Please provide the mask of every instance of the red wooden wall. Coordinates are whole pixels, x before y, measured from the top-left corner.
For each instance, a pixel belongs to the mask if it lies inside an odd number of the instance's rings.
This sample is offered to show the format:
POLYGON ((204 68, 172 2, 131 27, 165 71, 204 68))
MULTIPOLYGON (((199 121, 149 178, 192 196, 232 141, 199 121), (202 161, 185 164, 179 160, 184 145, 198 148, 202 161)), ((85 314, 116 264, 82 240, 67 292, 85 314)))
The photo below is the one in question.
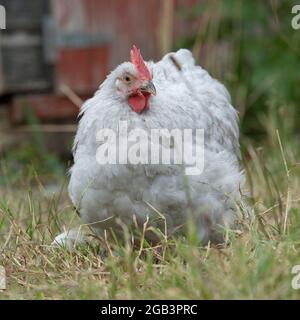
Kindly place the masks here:
MULTIPOLYGON (((129 51, 133 44, 135 44, 140 47, 146 59, 159 59, 161 55, 160 41, 161 25, 163 17, 163 2, 166 0, 51 0, 53 12, 59 31, 63 33, 72 33, 93 35, 100 36, 108 40, 111 46, 111 53, 110 66, 111 68, 129 58, 129 51)), ((173 30, 174 40, 191 34, 192 30, 196 30, 196 24, 184 18, 179 14, 184 10, 189 9, 194 5, 201 2, 200 0, 174 0, 175 18, 173 25, 173 30)))

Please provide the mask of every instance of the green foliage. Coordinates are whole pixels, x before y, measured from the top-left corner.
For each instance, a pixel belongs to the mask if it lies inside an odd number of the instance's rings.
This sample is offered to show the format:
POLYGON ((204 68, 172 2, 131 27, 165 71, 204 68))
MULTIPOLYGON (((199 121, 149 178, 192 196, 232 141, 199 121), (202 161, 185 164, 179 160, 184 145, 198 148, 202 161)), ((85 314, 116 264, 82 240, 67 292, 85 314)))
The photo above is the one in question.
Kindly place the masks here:
POLYGON ((17 149, 10 150, 7 154, 0 158, 0 185, 5 185, 8 179, 11 186, 13 185, 17 187, 19 182, 25 180, 27 184, 31 182, 27 180, 30 176, 31 180, 35 180, 36 172, 42 177, 43 181, 48 179, 53 180, 53 178, 65 175, 65 168, 63 164, 57 156, 48 152, 44 152, 39 149, 36 144, 27 144, 17 149))
MULTIPOLYGON (((0 185, 5 183, 9 177, 10 184, 18 184, 19 181, 25 178, 31 177, 31 180, 35 180, 37 174, 45 179, 49 179, 53 180, 54 177, 65 175, 65 167, 57 155, 51 153, 47 150, 47 146, 43 132, 33 130, 31 136, 31 141, 17 148, 8 151, 5 155, 0 157, 0 185)), ((24 102, 24 109, 26 113, 27 123, 33 126, 39 124, 38 120, 35 116, 31 108, 24 102)), ((31 181, 26 180, 29 184, 31 181)))
POLYGON ((288 135, 294 134, 294 129, 300 129, 295 119, 300 117, 299 103, 300 99, 300 74, 300 30, 294 30, 291 25, 292 15, 291 10, 296 1, 247 1, 226 0, 222 1, 209 1, 196 5, 191 12, 184 12, 183 17, 200 21, 199 31, 186 39, 182 39, 177 45, 196 49, 197 45, 205 55, 200 54, 199 62, 211 72, 217 78, 224 80, 232 95, 234 105, 239 109, 242 120, 242 131, 253 138, 260 134, 269 134, 267 121, 273 121, 276 128, 282 129, 282 120, 289 121, 288 135), (218 67, 218 63, 224 64, 219 58, 223 53, 228 55, 228 59, 225 59, 225 71, 218 67), (219 45, 226 43, 226 48, 219 45), (223 52, 227 48, 229 52, 223 52))

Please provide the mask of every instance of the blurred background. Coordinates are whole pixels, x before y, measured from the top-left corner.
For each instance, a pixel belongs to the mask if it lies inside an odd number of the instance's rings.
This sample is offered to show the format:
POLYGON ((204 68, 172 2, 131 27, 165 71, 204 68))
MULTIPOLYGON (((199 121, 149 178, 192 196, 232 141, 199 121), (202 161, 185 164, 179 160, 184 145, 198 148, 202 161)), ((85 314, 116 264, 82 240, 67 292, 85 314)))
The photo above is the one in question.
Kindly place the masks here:
POLYGON ((300 115, 299 107, 300 95, 300 30, 294 30, 291 25, 292 8, 296 1, 288 0, 276 1, 198 0, 153 0, 149 1, 125 0, 0 0, 0 4, 6 8, 7 30, 0 30, 0 153, 1 169, 0 184, 5 180, 6 174, 16 181, 23 176, 34 176, 33 172, 37 172, 45 178, 62 175, 71 160, 70 150, 76 127, 78 111, 83 101, 92 95, 109 72, 119 64, 129 59, 129 50, 134 43, 141 49, 145 59, 159 60, 163 54, 182 47, 191 49, 198 63, 226 85, 232 96, 233 104, 240 113, 244 159, 251 157, 248 146, 253 145, 255 149, 276 147, 278 152, 277 128, 283 141, 291 143, 292 149, 299 149, 300 115))

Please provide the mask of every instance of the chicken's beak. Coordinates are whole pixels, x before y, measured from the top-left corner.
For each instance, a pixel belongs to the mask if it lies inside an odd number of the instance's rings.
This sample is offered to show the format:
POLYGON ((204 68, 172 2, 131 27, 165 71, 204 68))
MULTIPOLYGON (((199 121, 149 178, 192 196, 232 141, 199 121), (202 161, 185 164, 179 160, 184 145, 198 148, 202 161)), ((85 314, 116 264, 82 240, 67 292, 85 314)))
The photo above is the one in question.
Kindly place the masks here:
POLYGON ((151 94, 155 96, 156 94, 156 89, 152 81, 148 81, 139 89, 143 92, 146 92, 151 94))

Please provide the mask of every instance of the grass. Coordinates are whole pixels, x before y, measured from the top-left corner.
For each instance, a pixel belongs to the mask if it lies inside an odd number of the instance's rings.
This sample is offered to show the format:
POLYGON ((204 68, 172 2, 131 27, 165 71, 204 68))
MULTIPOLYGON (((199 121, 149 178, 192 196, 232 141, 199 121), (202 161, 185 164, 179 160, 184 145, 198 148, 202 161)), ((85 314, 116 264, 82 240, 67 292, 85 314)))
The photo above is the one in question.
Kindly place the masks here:
MULTIPOLYGON (((64 248, 55 248, 50 245, 55 235, 64 230, 82 224, 72 208, 66 192, 66 179, 60 182, 54 193, 43 186, 42 178, 35 174, 12 181, 7 177, 0 190, 0 265, 4 266, 7 274, 7 290, 0 293, 0 299, 248 299, 299 299, 300 291, 294 290, 291 285, 293 276, 291 272, 294 265, 300 264, 300 201, 299 194, 300 174, 295 152, 299 152, 299 144, 296 142, 285 144, 274 131, 274 147, 254 148, 248 141, 244 149, 244 160, 248 178, 249 201, 254 208, 255 214, 251 220, 241 219, 239 230, 228 234, 226 244, 218 248, 210 246, 204 247, 198 246, 192 230, 184 237, 163 240, 159 247, 152 247, 142 243, 140 250, 134 249, 129 237, 122 243, 93 239, 90 244, 82 245, 71 252, 64 248)), ((8 172, 9 163, 2 162, 2 176, 8 172)))

